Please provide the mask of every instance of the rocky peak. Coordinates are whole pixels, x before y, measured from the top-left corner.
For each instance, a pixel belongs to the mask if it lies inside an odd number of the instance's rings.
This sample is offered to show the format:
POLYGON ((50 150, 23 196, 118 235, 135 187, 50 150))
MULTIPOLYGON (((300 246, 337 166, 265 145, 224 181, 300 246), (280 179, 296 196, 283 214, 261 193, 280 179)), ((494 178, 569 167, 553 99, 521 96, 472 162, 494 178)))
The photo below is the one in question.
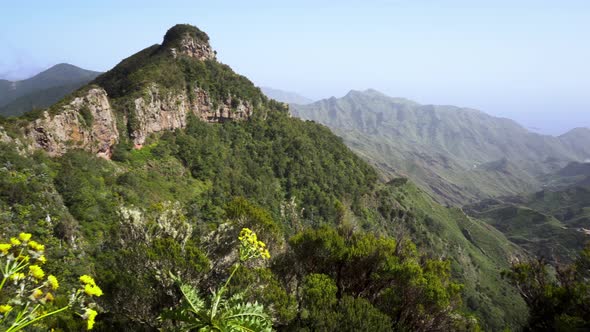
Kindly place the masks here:
POLYGON ((129 138, 136 148, 141 148, 151 134, 186 127, 189 115, 193 115, 205 122, 214 123, 245 120, 252 116, 256 102, 256 93, 261 94, 250 81, 234 73, 229 67, 214 61, 200 69, 201 61, 215 58, 215 53, 209 45, 209 36, 197 28, 189 25, 176 25, 166 32, 162 45, 154 45, 124 60, 113 69, 97 78, 92 83, 46 111, 24 128, 27 146, 33 149, 42 149, 52 156, 59 156, 71 149, 83 149, 109 159, 112 149, 120 140, 129 138), (224 87, 222 92, 208 88, 213 85, 224 87), (183 58, 188 61, 175 61, 170 55, 183 58), (212 70, 224 73, 214 76, 208 74, 212 70))
POLYGON ((185 24, 180 24, 173 27, 167 31, 162 44, 162 48, 170 52, 175 59, 178 55, 183 55, 201 60, 215 59, 216 52, 213 50, 209 43, 209 38, 206 33, 193 26, 185 24))

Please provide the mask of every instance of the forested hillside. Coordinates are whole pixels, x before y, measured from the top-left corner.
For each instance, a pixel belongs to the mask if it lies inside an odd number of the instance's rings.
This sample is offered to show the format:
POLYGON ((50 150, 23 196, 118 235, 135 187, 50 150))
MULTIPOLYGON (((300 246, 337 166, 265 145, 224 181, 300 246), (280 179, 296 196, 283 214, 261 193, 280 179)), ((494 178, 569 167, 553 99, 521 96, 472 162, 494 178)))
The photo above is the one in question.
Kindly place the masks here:
MULTIPOLYGON (((388 331, 393 330, 439 331, 487 329, 495 330, 522 325, 526 318, 526 307, 517 293, 500 274, 523 253, 496 230, 456 209, 442 207, 404 177, 383 184, 373 168, 354 154, 327 127, 290 117, 286 106, 268 99, 248 80, 217 61, 204 32, 185 24, 169 29, 162 44, 141 51, 50 108, 19 118, 2 119, 0 159, 0 232, 5 239, 25 231, 46 244, 47 272, 57 276, 65 289, 77 283, 77 275, 93 275, 104 293, 97 300, 96 331, 171 329, 189 321, 201 324, 259 324, 260 330, 267 330, 266 316, 276 330, 388 331), (262 320, 247 321, 216 315, 218 304, 221 312, 249 312, 262 320), (270 259, 252 259, 242 254, 252 246, 268 250, 270 259), (245 228, 256 233, 260 242, 244 240, 245 228), (189 312, 210 314, 208 319, 189 317, 189 312), (191 303, 190 311, 168 311, 191 303), (211 289, 218 290, 209 301, 211 289)), ((81 326, 75 315, 63 314, 38 324, 39 328, 78 330, 81 326)), ((67 301, 64 294, 55 303, 67 301)))

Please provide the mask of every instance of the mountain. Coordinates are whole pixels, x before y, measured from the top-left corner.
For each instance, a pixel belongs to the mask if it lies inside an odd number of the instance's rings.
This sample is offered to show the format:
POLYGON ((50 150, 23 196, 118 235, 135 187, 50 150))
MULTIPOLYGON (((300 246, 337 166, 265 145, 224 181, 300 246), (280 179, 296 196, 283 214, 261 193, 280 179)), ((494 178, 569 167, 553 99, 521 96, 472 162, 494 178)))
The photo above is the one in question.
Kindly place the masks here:
POLYGON ((261 91, 268 97, 275 100, 286 103, 291 104, 299 104, 303 105, 312 103, 314 101, 310 99, 293 92, 283 91, 284 90, 275 89, 267 87, 261 87, 261 91))
MULTIPOLYGON (((571 149, 575 151, 580 154, 590 154, 590 145, 586 143, 590 141, 590 128, 575 128, 564 134, 559 137, 562 142, 571 149), (587 144, 580 144, 581 141, 587 144)), ((586 161, 590 161, 589 157, 586 161)))
POLYGON ((451 106, 422 105, 406 99, 392 98, 374 90, 360 91, 352 90, 345 97, 325 99, 308 105, 291 105, 291 111, 295 116, 325 124, 341 137, 350 148, 381 170, 384 177, 407 176, 431 194, 440 202, 459 205, 491 197, 529 192, 542 187, 539 177, 559 169, 572 161, 582 161, 589 157, 587 134, 588 130, 582 130, 559 137, 546 136, 530 132, 511 120, 493 117, 476 110, 451 106))
POLYGON ((55 103, 68 94, 74 91, 97 77, 100 73, 79 68, 69 64, 62 63, 54 66, 28 79, 12 82, 4 80, 0 80, 0 115, 7 116, 13 116, 22 114, 36 108, 45 108, 55 103))
MULTIPOLYGON (((524 253, 496 229, 456 208, 443 207, 404 177, 381 182, 374 168, 350 151, 337 136, 321 125, 291 117, 286 106, 263 95, 249 80, 218 61, 206 34, 192 25, 176 25, 166 32, 162 44, 153 45, 127 58, 112 69, 50 107, 15 118, 0 118, 0 233, 9 235, 28 230, 47 245, 50 262, 43 268, 63 280, 63 289, 76 288, 78 274, 93 274, 106 292, 99 300, 98 330, 160 330, 174 327, 159 318, 163 310, 178 305, 182 296, 168 274, 173 273, 205 295, 225 280, 237 256, 239 230, 246 227, 255 231, 271 253, 271 261, 245 264, 238 271, 229 292, 265 305, 277 330, 317 330, 345 328, 376 331, 398 330, 473 330, 479 325, 488 330, 520 327, 526 318, 526 306, 515 290, 499 274, 524 253), (354 320, 369 315, 370 319, 354 320)), ((60 318, 59 329, 79 330, 71 315, 60 318)), ((488 166, 502 172, 511 167, 507 162, 488 166)))

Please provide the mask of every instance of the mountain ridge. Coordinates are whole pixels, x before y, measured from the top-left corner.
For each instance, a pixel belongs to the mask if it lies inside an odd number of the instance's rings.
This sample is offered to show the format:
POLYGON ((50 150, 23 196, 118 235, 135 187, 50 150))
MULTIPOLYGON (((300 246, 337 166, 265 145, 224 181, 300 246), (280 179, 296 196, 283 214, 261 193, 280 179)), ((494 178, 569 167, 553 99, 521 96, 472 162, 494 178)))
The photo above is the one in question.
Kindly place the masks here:
POLYGON ((352 149, 364 156, 383 171, 385 177, 407 175, 443 202, 459 205, 495 195, 515 194, 520 186, 523 191, 529 191, 542 185, 537 177, 559 169, 570 161, 582 161, 590 155, 584 144, 577 144, 575 140, 533 133, 510 119, 493 117, 481 111, 453 106, 423 105, 406 99, 389 97, 375 90, 358 91, 353 90, 341 98, 329 98, 307 105, 292 105, 292 114, 327 125, 343 138, 352 149), (506 158, 527 176, 515 174, 496 175, 478 168, 506 158), (452 188, 459 184, 459 191, 466 194, 454 193, 452 188), (478 182, 483 182, 487 187, 482 190, 477 187, 478 182), (447 192, 434 192, 442 188, 447 188, 447 192))
POLYGON ((29 78, 23 80, 15 81, 0 80, 0 115, 7 116, 21 115, 36 108, 42 108, 49 107, 66 95, 74 91, 85 84, 91 81, 101 73, 80 68, 71 64, 61 63, 53 66, 29 78))
POLYGON ((288 91, 267 87, 260 87, 261 91, 268 97, 275 100, 285 103, 292 104, 308 104, 313 102, 313 100, 296 93, 288 91))

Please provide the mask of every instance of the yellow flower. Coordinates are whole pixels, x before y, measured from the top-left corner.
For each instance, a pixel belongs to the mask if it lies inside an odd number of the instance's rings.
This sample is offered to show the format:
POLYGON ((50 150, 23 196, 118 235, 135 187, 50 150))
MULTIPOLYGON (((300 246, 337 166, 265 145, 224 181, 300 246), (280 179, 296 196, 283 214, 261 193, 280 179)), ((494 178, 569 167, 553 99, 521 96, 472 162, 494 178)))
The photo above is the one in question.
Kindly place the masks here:
POLYGON ((12 279, 10 280, 17 281, 25 279, 26 276, 22 273, 18 272, 19 273, 14 273, 10 278, 12 279))
POLYGON ((17 246, 21 245, 21 241, 14 237, 13 236, 10 240, 11 244, 15 246, 17 246))
POLYGON ((19 235, 19 239, 25 242, 29 241, 32 235, 29 233, 20 233, 19 235))
POLYGON ((84 288, 85 293, 90 296, 95 296, 99 297, 104 294, 103 293, 101 289, 96 285, 86 284, 84 288))
POLYGON ((54 296, 52 294, 48 292, 45 296, 44 300, 47 302, 52 302, 54 300, 54 296))
POLYGON ((56 277, 52 275, 49 275, 47 279, 48 283, 51 287, 53 290, 57 290, 59 286, 59 283, 56 277))
POLYGON ((13 307, 10 305, 6 304, 4 305, 0 305, 0 314, 3 314, 7 313, 12 310, 13 307))
POLYGON ((86 309, 86 311, 85 315, 87 319, 87 330, 91 330, 93 327, 95 323, 95 319, 97 315, 97 313, 95 310, 91 309, 86 309))
POLYGON ((44 251, 45 247, 45 246, 35 241, 30 241, 28 244, 29 246, 32 250, 40 252, 44 251))
POLYGON ((42 269, 42 268, 37 265, 30 265, 29 268, 29 274, 35 278, 39 280, 44 278, 43 277, 45 276, 45 272, 42 269))
POLYGON ((85 275, 81 275, 79 279, 82 283, 92 285, 96 285, 95 281, 94 280, 91 276, 85 275))
POLYGON ((4 243, 0 244, 0 252, 4 255, 8 254, 8 252, 12 247, 12 245, 11 244, 7 244, 4 243))
POLYGON ((41 263, 41 264, 45 264, 47 260, 45 256, 43 255, 41 255, 38 259, 37 257, 37 261, 41 263))
POLYGON ((252 231, 248 228, 243 228, 240 233, 240 237, 248 236, 248 235, 252 233, 252 231))
POLYGON ((43 296, 43 291, 42 291, 39 289, 35 289, 32 294, 32 296, 34 299, 38 299, 43 296))
POLYGON ((266 259, 270 259, 270 255, 268 250, 265 250, 262 254, 261 256, 266 259))

